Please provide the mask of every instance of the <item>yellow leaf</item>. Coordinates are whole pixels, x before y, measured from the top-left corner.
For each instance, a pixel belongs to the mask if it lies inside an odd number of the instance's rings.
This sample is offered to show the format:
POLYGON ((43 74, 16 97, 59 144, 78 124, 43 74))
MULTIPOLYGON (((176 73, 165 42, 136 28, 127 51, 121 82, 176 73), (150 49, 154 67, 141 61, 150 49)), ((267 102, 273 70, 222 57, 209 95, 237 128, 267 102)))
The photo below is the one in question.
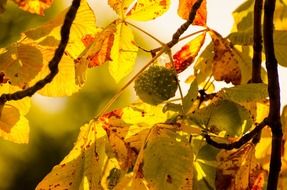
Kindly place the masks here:
POLYGON ((0 120, 0 137, 4 139, 12 142, 21 144, 24 143, 28 143, 29 135, 29 131, 28 120, 23 116, 22 116, 17 108, 11 105, 7 104, 6 103, 1 111, 0 120))
POLYGON ((108 3, 120 17, 121 18, 123 19, 125 16, 126 12, 131 4, 131 3, 135 1, 133 0, 108 0, 108 3))
POLYGON ((89 61, 89 62, 88 66, 91 67, 99 66, 103 64, 107 61, 110 61, 111 59, 110 55, 112 46, 114 41, 114 38, 116 30, 116 25, 113 23, 106 28, 102 31, 97 34, 94 38, 94 39, 88 47, 88 51, 82 56, 89 61))
MULTIPOLYGON (((29 112, 31 104, 31 101, 29 97, 26 97, 20 100, 15 101, 13 100, 5 104, 7 104, 11 105, 17 108, 22 115, 26 115, 29 112)), ((1 94, 8 93, 13 93, 22 89, 16 86, 13 86, 7 83, 5 84, 0 85, 0 90, 1 94)))
POLYGON ((134 20, 142 21, 146 21, 154 19, 160 16, 166 12, 169 9, 170 5, 170 0, 137 0, 133 7, 131 8, 127 14, 127 18, 134 20))
POLYGON ((49 8, 53 2, 53 0, 13 0, 20 8, 31 13, 39 14, 40 15, 44 16, 44 10, 49 8))
POLYGON ((131 29, 124 23, 120 22, 119 24, 118 22, 116 27, 117 29, 115 34, 114 41, 111 51, 111 61, 109 61, 109 71, 112 76, 115 80, 117 82, 118 82, 129 74, 132 70, 136 59, 138 48, 135 44, 134 38, 131 29))
POLYGON ((23 35, 19 41, 12 44, 6 48, 1 50, 0 59, 1 64, 0 65, 0 72, 4 73, 6 78, 10 81, 12 85, 16 85, 22 88, 26 86, 37 74, 41 69, 43 65, 43 57, 40 50, 38 50, 36 44, 31 40, 25 39, 23 35))
POLYGON ((212 72, 215 79, 215 80, 220 81, 224 81, 228 83, 230 82, 235 85, 247 83, 251 78, 251 61, 247 63, 244 59, 244 52, 241 53, 241 52, 234 47, 232 45, 228 40, 224 39, 221 35, 214 31, 210 31, 209 33, 211 36, 214 46, 214 55, 212 64, 212 72))
POLYGON ((36 190, 40 190, 53 189, 57 190, 70 189, 81 189, 85 190, 92 189, 102 189, 101 184, 102 173, 104 173, 105 165, 108 161, 106 150, 107 137, 105 132, 102 127, 103 123, 99 122, 91 121, 90 123, 83 126, 74 147, 68 155, 64 159, 59 165, 55 166, 49 174, 40 182, 36 188, 36 190))
MULTIPOLYGON (((52 82, 48 84, 37 93, 39 93, 46 96, 68 96, 78 91, 80 86, 76 85, 75 78, 75 69, 74 62, 72 58, 64 54, 59 64, 59 71, 58 73, 52 81, 52 82)), ((39 80, 45 77, 49 72, 48 63, 54 54, 55 48, 49 47, 41 47, 39 46, 43 55, 44 61, 44 66, 37 76, 31 83, 33 84, 37 82, 39 80)))
MULTIPOLYGON (((94 14, 92 10, 88 4, 86 0, 82 0, 78 11, 71 27, 71 29, 68 43, 65 51, 71 56, 75 59, 85 50, 85 46, 82 42, 82 38, 88 34, 95 35, 99 30, 96 26, 96 19, 94 14)), ((55 18, 47 23, 37 28, 25 32, 25 35, 29 38, 36 40, 43 46, 57 46, 60 40, 60 30, 64 20, 65 15, 68 9, 68 8, 63 11, 55 18)))
MULTIPOLYGON (((196 0, 179 0, 178 15, 182 18, 187 20, 189 16, 191 10, 193 6, 196 2, 196 0)), ((206 1, 207 0, 203 0, 205 1, 202 1, 201 5, 197 11, 195 17, 194 21, 193 22, 194 25, 205 26, 206 24, 207 18, 206 1)))

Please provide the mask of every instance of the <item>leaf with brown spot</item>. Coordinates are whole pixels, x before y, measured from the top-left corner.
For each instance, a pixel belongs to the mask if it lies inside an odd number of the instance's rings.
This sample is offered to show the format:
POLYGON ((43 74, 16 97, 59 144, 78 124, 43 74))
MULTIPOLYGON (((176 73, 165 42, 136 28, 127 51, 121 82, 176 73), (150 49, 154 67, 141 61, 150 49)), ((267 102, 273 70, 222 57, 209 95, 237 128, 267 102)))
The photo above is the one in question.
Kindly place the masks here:
POLYGON ((53 1, 54 0, 13 0, 19 7, 20 8, 28 12, 37 14, 43 16, 44 16, 44 11, 50 7, 52 5, 53 1))
POLYGON ((214 31, 209 31, 210 36, 211 35, 214 46, 214 55, 213 59, 212 72, 215 80, 220 81, 224 81, 228 83, 230 82, 235 85, 237 85, 241 83, 241 71, 240 67, 239 62, 240 61, 235 51, 232 47, 229 41, 221 37, 221 35, 214 31))
POLYGON ((170 0, 137 0, 133 7, 132 7, 126 15, 127 18, 134 20, 142 21, 146 21, 154 19, 162 15, 169 9, 170 5, 170 0))
POLYGON ((235 149, 230 151, 222 150, 217 156, 217 160, 219 163, 217 170, 216 176, 216 180, 215 184, 217 189, 232 189, 236 190, 247 189, 263 189, 262 177, 264 180, 264 176, 262 176, 263 171, 261 166, 258 162, 255 157, 255 148, 253 144, 248 143, 239 149, 235 149))
MULTIPOLYGON (((182 18, 186 20, 188 19, 190 12, 193 6, 196 2, 198 0, 179 0, 178 15, 182 18)), ((206 0, 203 0, 201 4, 201 5, 197 11, 195 18, 192 24, 202 26, 206 26, 207 17, 206 0)))
POLYGON ((88 124, 84 125, 81 129, 80 133, 76 142, 73 148, 67 156, 63 160, 60 164, 56 165, 48 175, 40 182, 36 188, 36 190, 47 189, 59 190, 68 189, 101 189, 103 188, 101 184, 102 178, 102 174, 104 174, 106 178, 108 174, 104 173, 104 168, 105 164, 109 168, 115 168, 117 164, 115 160, 111 158, 107 153, 109 148, 107 136, 105 131, 103 128, 103 121, 92 121, 88 124))
POLYGON ((183 71, 189 66, 192 64, 195 58, 198 54, 205 40, 206 32, 204 32, 198 36, 182 47, 181 50, 180 50, 173 55, 175 70, 176 68, 177 73, 179 73, 183 71))

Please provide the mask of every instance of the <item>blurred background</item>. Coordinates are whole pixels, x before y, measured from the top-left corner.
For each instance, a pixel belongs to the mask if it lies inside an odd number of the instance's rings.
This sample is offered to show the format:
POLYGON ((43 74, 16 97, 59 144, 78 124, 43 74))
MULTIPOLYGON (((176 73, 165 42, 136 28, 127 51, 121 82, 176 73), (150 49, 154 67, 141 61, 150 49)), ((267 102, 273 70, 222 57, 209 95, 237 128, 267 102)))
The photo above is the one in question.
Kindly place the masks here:
MULTIPOLYGON (((30 140, 29 144, 23 145, 16 144, 0 139, 0 190, 34 190, 36 186, 51 169, 54 165, 58 164, 71 149, 77 137, 80 127, 89 121, 117 91, 126 81, 116 84, 107 71, 107 65, 88 70, 88 77, 86 85, 77 93, 69 97, 53 98, 34 95, 32 99, 32 107, 27 117, 30 123, 30 140)), ((0 47, 4 47, 10 43, 18 39, 19 33, 46 22, 55 16, 68 5, 72 1, 55 0, 52 7, 47 10, 44 17, 30 14, 21 10, 13 3, 8 2, 5 13, 0 14, 0 47)), ((208 25, 219 32, 224 36, 228 34, 232 25, 233 19, 231 13, 243 0, 219 0, 208 0, 208 25), (219 7, 224 4, 226 8, 219 7)), ((172 0, 172 7, 165 16, 160 17, 154 21, 144 22, 132 22, 145 29, 164 42, 169 41, 173 33, 184 21, 176 15, 178 0, 172 0)), ((91 0, 90 2, 97 18, 97 26, 104 27, 117 16, 107 4, 107 0, 91 0)), ((132 87, 125 91, 125 92, 113 106, 113 108, 125 106, 136 99, 132 87)), ((157 43, 135 30, 134 32, 136 40, 140 46, 149 49, 158 47, 157 43)), ((150 59, 150 55, 140 51, 137 68, 142 67, 146 60, 150 59)), ((286 104, 286 85, 282 84, 282 88, 283 104, 286 104)), ((286 78, 281 77, 281 83, 287 81, 286 78)), ((187 76, 182 76, 181 82, 185 80, 187 76)), ((187 86, 183 84, 185 92, 187 86)), ((286 72, 281 69, 280 73, 286 72)))

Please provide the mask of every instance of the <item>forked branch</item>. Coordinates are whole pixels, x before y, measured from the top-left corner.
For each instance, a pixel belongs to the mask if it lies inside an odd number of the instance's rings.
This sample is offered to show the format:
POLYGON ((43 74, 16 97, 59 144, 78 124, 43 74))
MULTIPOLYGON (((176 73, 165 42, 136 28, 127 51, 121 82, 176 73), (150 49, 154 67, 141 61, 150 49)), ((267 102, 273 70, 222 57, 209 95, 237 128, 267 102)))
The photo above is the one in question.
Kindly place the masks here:
POLYGON ((46 77, 41 80, 40 80, 32 86, 26 89, 22 90, 9 94, 2 94, 0 97, 0 105, 4 105, 7 101, 14 100, 19 100, 25 98, 23 97, 31 96, 41 89, 47 84, 51 82, 58 72, 58 66, 61 59, 63 55, 69 39, 70 31, 71 26, 75 18, 78 9, 80 5, 81 0, 73 0, 72 4, 65 17, 64 22, 61 29, 61 39, 57 49, 56 50, 53 57, 50 61, 49 64, 49 68, 50 72, 46 77))

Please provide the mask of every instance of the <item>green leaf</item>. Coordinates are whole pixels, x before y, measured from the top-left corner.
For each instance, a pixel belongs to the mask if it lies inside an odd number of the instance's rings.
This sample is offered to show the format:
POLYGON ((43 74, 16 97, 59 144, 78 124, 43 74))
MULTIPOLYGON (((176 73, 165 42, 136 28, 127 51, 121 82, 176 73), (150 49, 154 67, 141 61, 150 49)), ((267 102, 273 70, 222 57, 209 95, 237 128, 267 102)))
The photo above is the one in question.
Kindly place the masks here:
POLYGON ((170 5, 170 0, 137 0, 135 4, 127 14, 127 18, 134 20, 142 21, 146 21, 154 19, 160 16, 166 12, 169 9, 170 5))
POLYGON ((208 106, 204 108, 200 109, 193 114, 190 114, 190 118, 200 125, 202 125, 209 131, 216 133, 222 131, 226 131, 226 135, 235 136, 240 136, 249 129, 252 125, 252 120, 250 115, 248 111, 243 107, 235 103, 228 100, 219 100, 208 106))
POLYGON ((109 69, 110 73, 115 80, 117 82, 118 82, 128 75, 132 70, 136 59, 138 48, 135 44, 134 38, 131 30, 125 23, 121 22, 117 24, 117 29, 114 37, 114 41, 111 52, 111 61, 109 61, 109 69))
POLYGON ((178 135, 170 129, 163 129, 158 131, 155 129, 147 143, 144 150, 143 167, 143 171, 144 177, 151 186, 152 187, 159 190, 170 190, 179 189, 186 184, 184 183, 188 178, 192 172, 193 155, 191 146, 188 142, 188 140, 178 135))
POLYGON ((198 140, 200 139, 194 139, 192 143, 193 143, 194 150, 195 149, 199 149, 195 151, 196 158, 194 162, 194 171, 195 179, 194 185, 195 189, 215 189, 215 185, 216 169, 217 165, 215 161, 216 160, 216 156, 219 151, 219 150, 207 144, 202 146, 203 140, 204 139, 198 140))
POLYGON ((220 98, 236 102, 238 103, 243 102, 259 101, 264 99, 268 97, 268 89, 266 84, 262 83, 253 83, 251 84, 247 84, 239 85, 229 88, 224 88, 217 93, 217 97, 220 98))

